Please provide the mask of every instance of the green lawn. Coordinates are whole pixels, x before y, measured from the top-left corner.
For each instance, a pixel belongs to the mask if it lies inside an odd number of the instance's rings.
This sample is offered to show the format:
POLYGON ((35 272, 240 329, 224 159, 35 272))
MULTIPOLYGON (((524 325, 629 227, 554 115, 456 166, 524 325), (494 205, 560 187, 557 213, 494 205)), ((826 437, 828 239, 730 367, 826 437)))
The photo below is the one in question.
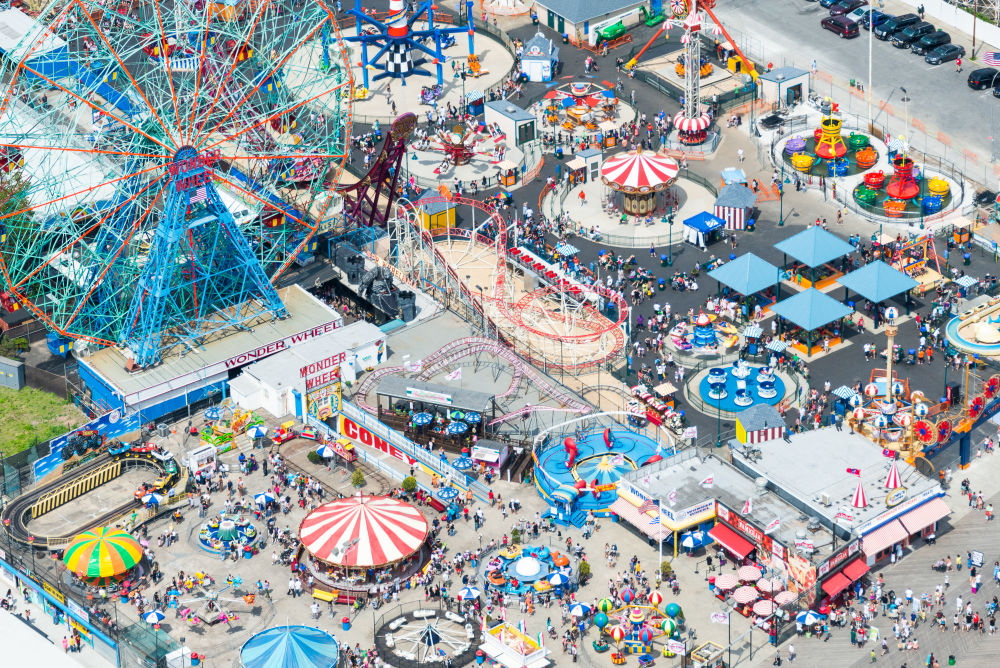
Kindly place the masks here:
POLYGON ((87 418, 75 405, 53 394, 33 388, 26 387, 19 391, 0 387, 0 448, 5 456, 18 452, 30 446, 37 441, 42 442, 66 432, 86 422, 87 418))

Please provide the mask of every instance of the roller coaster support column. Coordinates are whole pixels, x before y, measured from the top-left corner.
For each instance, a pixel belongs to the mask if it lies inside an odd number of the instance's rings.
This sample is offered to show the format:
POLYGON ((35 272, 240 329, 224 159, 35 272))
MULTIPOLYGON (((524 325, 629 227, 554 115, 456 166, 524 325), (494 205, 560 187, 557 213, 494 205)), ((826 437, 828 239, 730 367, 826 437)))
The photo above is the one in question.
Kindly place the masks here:
MULTIPOLYGON (((469 54, 475 54, 474 43, 474 37, 475 33, 472 18, 472 7, 473 3, 472 0, 467 0, 466 5, 466 12, 468 32, 468 44, 469 54)), ((488 21, 485 15, 483 18, 484 22, 488 21)))

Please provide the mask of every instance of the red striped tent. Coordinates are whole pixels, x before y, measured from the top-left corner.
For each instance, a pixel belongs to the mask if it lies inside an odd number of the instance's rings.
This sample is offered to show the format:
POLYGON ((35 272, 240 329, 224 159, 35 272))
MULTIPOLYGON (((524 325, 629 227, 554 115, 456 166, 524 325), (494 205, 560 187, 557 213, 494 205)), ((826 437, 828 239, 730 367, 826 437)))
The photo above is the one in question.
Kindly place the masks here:
POLYGON ((756 404, 736 414, 736 437, 739 442, 745 444, 755 444, 777 439, 783 437, 786 425, 779 411, 773 406, 765 404, 756 404))
POLYGON ((747 228, 747 223, 756 201, 756 195, 750 188, 743 184, 731 184, 723 187, 717 197, 714 210, 715 215, 724 220, 726 229, 741 230, 747 228))

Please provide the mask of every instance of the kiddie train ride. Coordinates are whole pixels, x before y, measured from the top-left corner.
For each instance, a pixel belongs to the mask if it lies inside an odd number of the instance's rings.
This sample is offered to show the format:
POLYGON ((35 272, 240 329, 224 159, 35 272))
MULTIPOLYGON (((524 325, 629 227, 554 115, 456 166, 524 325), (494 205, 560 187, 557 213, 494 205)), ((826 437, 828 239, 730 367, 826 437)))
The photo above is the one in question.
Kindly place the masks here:
POLYGON ((593 641, 594 649, 600 653, 609 649, 604 637, 609 637, 614 643, 617 650, 612 656, 613 664, 624 664, 626 655, 640 655, 640 661, 650 661, 656 650, 654 643, 663 643, 662 654, 668 657, 674 656, 665 643, 671 639, 680 640, 679 632, 684 623, 684 616, 681 607, 675 603, 669 603, 661 609, 664 600, 662 594, 653 589, 643 601, 631 588, 624 588, 617 599, 605 598, 598 602, 594 623, 601 632, 600 639, 593 641), (612 620, 618 622, 612 626, 612 620))
POLYGON ((583 526, 588 512, 599 516, 611 516, 610 506, 617 500, 617 482, 621 476, 640 467, 664 459, 663 446, 644 434, 621 427, 599 427, 589 430, 575 429, 572 436, 546 437, 533 453, 535 464, 535 485, 540 495, 553 506, 545 515, 559 523, 583 526))

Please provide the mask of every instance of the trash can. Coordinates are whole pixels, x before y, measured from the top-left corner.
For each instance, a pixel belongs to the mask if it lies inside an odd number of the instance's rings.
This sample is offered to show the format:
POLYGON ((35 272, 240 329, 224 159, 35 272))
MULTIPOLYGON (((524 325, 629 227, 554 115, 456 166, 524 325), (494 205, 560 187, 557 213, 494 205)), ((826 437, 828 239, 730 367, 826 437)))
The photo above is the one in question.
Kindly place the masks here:
POLYGON ((556 147, 555 151, 555 155, 557 159, 562 159, 563 155, 563 148, 561 147, 556 147))
POLYGON ((533 13, 531 14, 532 24, 534 25, 538 25, 539 21, 539 19, 537 13, 533 13))
POLYGON ((666 265, 667 267, 668 256, 665 254, 661 254, 660 257, 661 266, 665 267, 666 265))
POLYGON ((342 619, 342 627, 343 631, 349 631, 351 626, 350 617, 345 615, 342 619))
POLYGON ((850 87, 855 87, 856 83, 854 78, 851 78, 849 82, 850 87))
POLYGON ((194 666, 199 666, 202 658, 202 656, 196 653, 192 652, 190 655, 191 665, 194 666))
POLYGON ((955 665, 956 661, 956 660, 954 655, 949 655, 948 660, 948 665, 955 665))
POLYGON ((483 664, 485 661, 485 653, 481 650, 477 650, 476 655, 476 663, 479 664, 483 664))
POLYGON ((971 261, 971 254, 969 253, 964 253, 963 256, 963 264, 967 266, 970 265, 971 261))
POLYGON ((569 37, 568 33, 563 33, 562 36, 562 43, 567 45, 569 41, 569 37))
POLYGON ((666 286, 666 282, 664 278, 662 278, 662 277, 658 279, 658 287, 660 291, 664 291, 666 286))
POLYGON ((708 581, 709 590, 714 592, 716 577, 714 576, 709 576, 708 581))

